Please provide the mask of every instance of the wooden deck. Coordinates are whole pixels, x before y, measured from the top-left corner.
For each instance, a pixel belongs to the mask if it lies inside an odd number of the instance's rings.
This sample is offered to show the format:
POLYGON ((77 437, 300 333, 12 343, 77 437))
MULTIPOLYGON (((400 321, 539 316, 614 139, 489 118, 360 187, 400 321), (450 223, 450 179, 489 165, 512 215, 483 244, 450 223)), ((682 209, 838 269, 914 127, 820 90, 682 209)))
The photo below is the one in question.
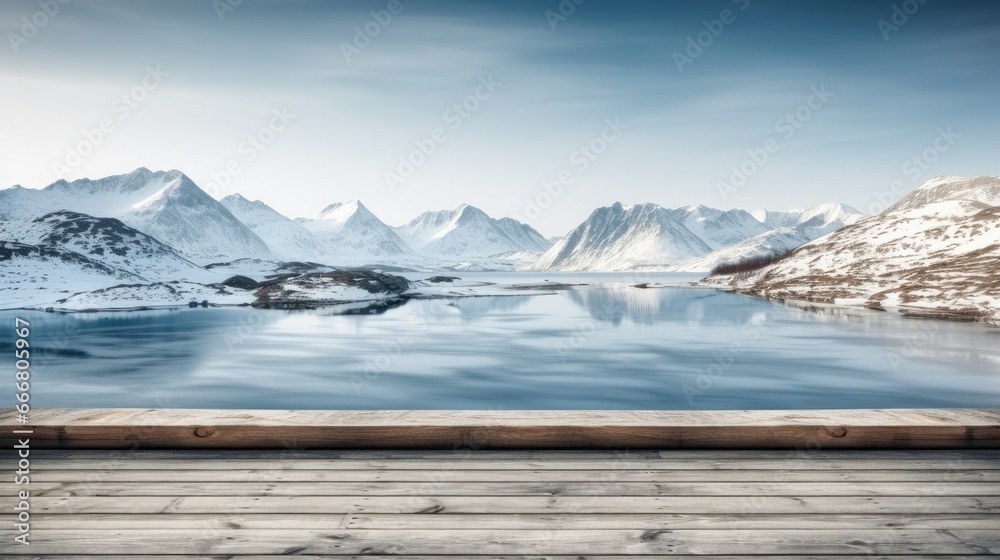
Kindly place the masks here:
MULTIPOLYGON (((234 413, 214 412, 214 423, 196 410, 185 430, 211 426, 222 439, 222 449, 79 449, 70 444, 116 441, 94 429, 83 439, 75 428, 40 432, 63 436, 31 450, 31 546, 14 544, 16 491, 12 476, 17 467, 13 452, 1 454, 0 557, 24 559, 275 559, 280 557, 327 558, 611 560, 714 556, 716 560, 781 555, 786 560, 835 556, 862 558, 969 558, 1000 553, 1000 445, 983 437, 997 411, 896 413, 910 424, 949 426, 929 440, 938 447, 958 417, 974 424, 963 440, 949 439, 952 449, 827 449, 819 439, 802 446, 793 432, 783 449, 618 449, 532 450, 476 448, 460 437, 445 449, 302 449, 289 425, 276 449, 236 449, 226 435, 234 413)), ((54 428, 57 416, 78 428, 88 424, 87 414, 55 411, 27 429, 54 428)), ((130 412, 92 414, 89 424, 111 426, 117 435, 130 412)), ((148 447, 165 433, 137 428, 128 433, 132 447, 148 447)), ((865 414, 854 412, 854 422, 839 422, 850 434, 865 414)), ((3 432, 22 429, 0 415, 3 432)), ((163 411, 155 427, 183 411, 163 411)), ((615 424, 613 413, 605 413, 603 424, 615 424)), ((705 416, 690 425, 706 428, 705 416)), ((262 423, 260 414, 243 419, 262 423)))

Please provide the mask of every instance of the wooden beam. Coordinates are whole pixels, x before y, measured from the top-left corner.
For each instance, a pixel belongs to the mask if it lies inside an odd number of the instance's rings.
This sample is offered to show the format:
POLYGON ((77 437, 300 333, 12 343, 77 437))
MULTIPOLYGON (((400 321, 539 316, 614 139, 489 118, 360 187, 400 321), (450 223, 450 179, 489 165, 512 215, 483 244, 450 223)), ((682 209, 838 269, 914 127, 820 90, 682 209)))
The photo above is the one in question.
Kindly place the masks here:
POLYGON ((269 411, 145 409, 33 409, 28 423, 20 425, 12 408, 0 412, 0 445, 11 445, 27 434, 14 434, 13 430, 30 430, 32 449, 454 449, 951 449, 1000 449, 1000 409, 910 409, 799 411, 269 411))

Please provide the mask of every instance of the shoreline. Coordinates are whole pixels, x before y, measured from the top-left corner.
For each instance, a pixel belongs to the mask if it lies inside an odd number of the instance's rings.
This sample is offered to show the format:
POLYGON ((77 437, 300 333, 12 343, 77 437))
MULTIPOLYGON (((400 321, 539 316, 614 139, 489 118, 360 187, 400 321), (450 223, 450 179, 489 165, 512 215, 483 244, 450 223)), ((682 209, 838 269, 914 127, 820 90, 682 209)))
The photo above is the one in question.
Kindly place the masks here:
POLYGON ((708 285, 693 283, 693 287, 707 288, 763 300, 774 303, 802 308, 809 306, 817 308, 848 310, 863 312, 868 311, 893 314, 905 319, 935 321, 959 324, 975 325, 992 328, 1000 328, 1000 320, 984 314, 976 314, 958 309, 938 309, 927 307, 899 305, 890 305, 875 307, 861 303, 844 303, 793 298, 785 298, 771 297, 751 291, 730 286, 708 285))
MULTIPOLYGON (((535 295, 554 295, 560 292, 590 285, 585 283, 557 282, 542 282, 531 284, 504 284, 466 281, 475 283, 464 288, 490 288, 502 291, 486 293, 438 293, 388 294, 383 298, 355 300, 302 300, 276 301, 264 306, 256 302, 234 303, 215 303, 209 302, 207 306, 184 303, 173 303, 161 305, 144 305, 125 307, 99 307, 78 309, 34 306, 3 308, 0 312, 30 311, 65 315, 103 313, 128 313, 148 311, 178 311, 197 307, 223 309, 247 308, 280 311, 306 311, 356 305, 366 305, 362 309, 373 307, 391 308, 403 305, 410 300, 428 300, 494 297, 513 297, 535 295), (517 291, 522 293, 503 293, 502 290, 517 291)), ((707 276, 701 280, 674 285, 655 282, 621 282, 623 287, 642 290, 651 289, 707 289, 744 296, 810 311, 827 309, 857 312, 861 314, 870 311, 894 315, 907 319, 973 325, 990 328, 1000 328, 1000 320, 981 314, 973 314, 964 310, 942 309, 916 306, 894 305, 874 307, 863 303, 849 303, 822 301, 806 299, 771 297, 729 285, 703 284, 711 276, 707 276)))

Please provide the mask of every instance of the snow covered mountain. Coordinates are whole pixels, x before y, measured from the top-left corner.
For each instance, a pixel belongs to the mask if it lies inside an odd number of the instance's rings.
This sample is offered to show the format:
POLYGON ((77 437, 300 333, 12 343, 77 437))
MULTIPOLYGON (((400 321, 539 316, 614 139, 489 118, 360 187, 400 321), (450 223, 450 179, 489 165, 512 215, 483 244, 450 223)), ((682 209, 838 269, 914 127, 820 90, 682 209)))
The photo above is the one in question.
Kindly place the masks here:
POLYGON ((748 256, 779 255, 861 218, 863 214, 843 204, 828 204, 786 212, 730 210, 724 211, 700 205, 671 209, 648 203, 632 206, 617 204, 611 207, 598 209, 584 223, 558 242, 531 267, 536 270, 599 270, 610 271, 640 268, 655 268, 670 271, 708 271, 720 264, 748 256))
POLYGON ((766 297, 868 306, 875 309, 898 308, 909 313, 942 314, 951 319, 1000 321, 1000 282, 996 279, 1000 265, 1000 177, 939 177, 927 182, 881 214, 864 219, 801 247, 775 262, 757 270, 709 278, 703 281, 706 285, 727 286, 740 292, 766 297))
POLYGON ((541 253, 548 248, 549 244, 542 235, 529 226, 510 218, 494 219, 479 209, 463 203, 453 211, 434 211, 424 212, 407 224, 393 228, 414 250, 422 254, 443 259, 455 259, 482 258, 515 253, 541 253))
POLYGON ((212 279, 216 276, 185 258, 170 247, 114 218, 99 218, 75 212, 58 211, 30 220, 13 220, 0 222, 0 239, 54 250, 63 255, 74 253, 112 269, 124 271, 142 280, 153 281, 188 280, 197 281, 212 279))
POLYGON ((250 201, 238 193, 221 198, 220 202, 238 219, 262 239, 263 239, 272 253, 284 260, 323 262, 335 260, 336 251, 329 243, 295 221, 282 215, 261 201, 250 201))
POLYGON ((555 241, 546 238, 531 226, 509 217, 504 217, 496 220, 496 225, 519 247, 526 251, 536 252, 542 252, 548 249, 555 241))
POLYGON ((115 218, 181 252, 186 256, 201 263, 242 257, 273 258, 271 252, 263 241, 221 204, 203 191, 181 172, 175 170, 152 172, 144 167, 130 173, 96 180, 84 179, 71 182, 60 180, 41 190, 34 190, 17 187, 0 190, 0 220, 33 218, 61 210, 69 210, 94 216, 115 218))
POLYGON ((718 249, 707 255, 670 269, 674 271, 697 272, 708 272, 720 265, 732 263, 754 258, 780 256, 808 242, 856 222, 866 215, 845 204, 834 203, 812 206, 802 210, 778 211, 758 210, 748 213, 764 227, 765 232, 718 249))
POLYGON ((771 258, 781 256, 813 239, 810 235, 797 228, 781 227, 744 240, 669 269, 675 272, 709 272, 721 265, 753 259, 766 257, 771 258))
POLYGON ((351 264, 360 265, 377 263, 382 264, 391 264, 401 260, 414 259, 418 256, 393 229, 381 221, 356 199, 342 203, 335 203, 328 206, 315 219, 300 219, 295 221, 333 247, 340 260, 335 264, 351 264))
POLYGON ((744 240, 764 233, 772 228, 763 224, 749 212, 737 209, 724 211, 700 205, 670 210, 671 214, 676 218, 690 231, 699 237, 713 250, 731 246, 744 240))
POLYGON ((853 224, 867 215, 854 208, 844 204, 833 203, 811 206, 804 209, 785 211, 772 211, 761 209, 750 212, 754 217, 770 229, 786 228, 795 228, 808 235, 811 239, 815 239, 845 226, 853 224))
POLYGON ((664 267, 688 261, 708 253, 713 249, 710 245, 684 226, 673 211, 651 203, 626 206, 616 202, 613 206, 598 208, 580 225, 556 243, 531 266, 535 270, 624 270, 651 266, 664 267))
MULTIPOLYGON (((0 191, 0 222, 26 221, 64 210, 84 214, 88 219, 113 218, 165 245, 183 257, 201 265, 229 262, 253 262, 272 269, 281 261, 307 261, 341 266, 392 265, 444 270, 520 270, 530 265, 536 270, 624 270, 638 268, 685 270, 726 262, 744 255, 769 254, 786 250, 804 239, 810 240, 857 220, 861 213, 845 205, 829 204, 788 212, 721 210, 700 206, 669 209, 653 204, 599 208, 574 231, 554 243, 526 224, 510 218, 495 219, 466 203, 453 210, 425 212, 407 224, 391 229, 357 200, 329 205, 315 218, 290 220, 260 201, 250 201, 236 193, 216 202, 180 171, 151 171, 142 167, 131 173, 95 180, 59 181, 39 191, 17 186, 0 191)), ((130 263, 108 263, 130 271, 136 267, 130 263)), ((21 242, 22 238, 7 236, 7 240, 21 242)), ((169 269, 181 273, 183 267, 169 269)))

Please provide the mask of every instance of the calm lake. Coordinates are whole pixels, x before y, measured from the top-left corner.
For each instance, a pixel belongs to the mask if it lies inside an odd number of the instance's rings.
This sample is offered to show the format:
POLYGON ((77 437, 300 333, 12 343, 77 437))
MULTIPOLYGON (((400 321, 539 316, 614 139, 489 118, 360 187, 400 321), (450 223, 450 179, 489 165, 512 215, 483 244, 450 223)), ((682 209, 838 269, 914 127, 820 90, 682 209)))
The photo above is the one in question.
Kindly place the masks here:
MULTIPOLYGON (((553 295, 414 300, 379 314, 337 315, 334 310, 295 312, 232 308, 62 315, 38 312, 0 312, 7 325, 17 316, 32 321, 32 404, 36 407, 151 407, 281 409, 793 409, 939 407, 995 407, 1000 405, 1000 330, 978 326, 905 319, 878 311, 798 308, 711 290, 688 288, 638 289, 631 284, 653 281, 681 285, 692 275, 562 274, 460 273, 461 278, 505 283, 548 280, 589 284, 553 295)), ((11 336, 3 336, 0 345, 12 356, 11 336)), ((426 278, 430 274, 405 274, 411 278, 426 278)))

